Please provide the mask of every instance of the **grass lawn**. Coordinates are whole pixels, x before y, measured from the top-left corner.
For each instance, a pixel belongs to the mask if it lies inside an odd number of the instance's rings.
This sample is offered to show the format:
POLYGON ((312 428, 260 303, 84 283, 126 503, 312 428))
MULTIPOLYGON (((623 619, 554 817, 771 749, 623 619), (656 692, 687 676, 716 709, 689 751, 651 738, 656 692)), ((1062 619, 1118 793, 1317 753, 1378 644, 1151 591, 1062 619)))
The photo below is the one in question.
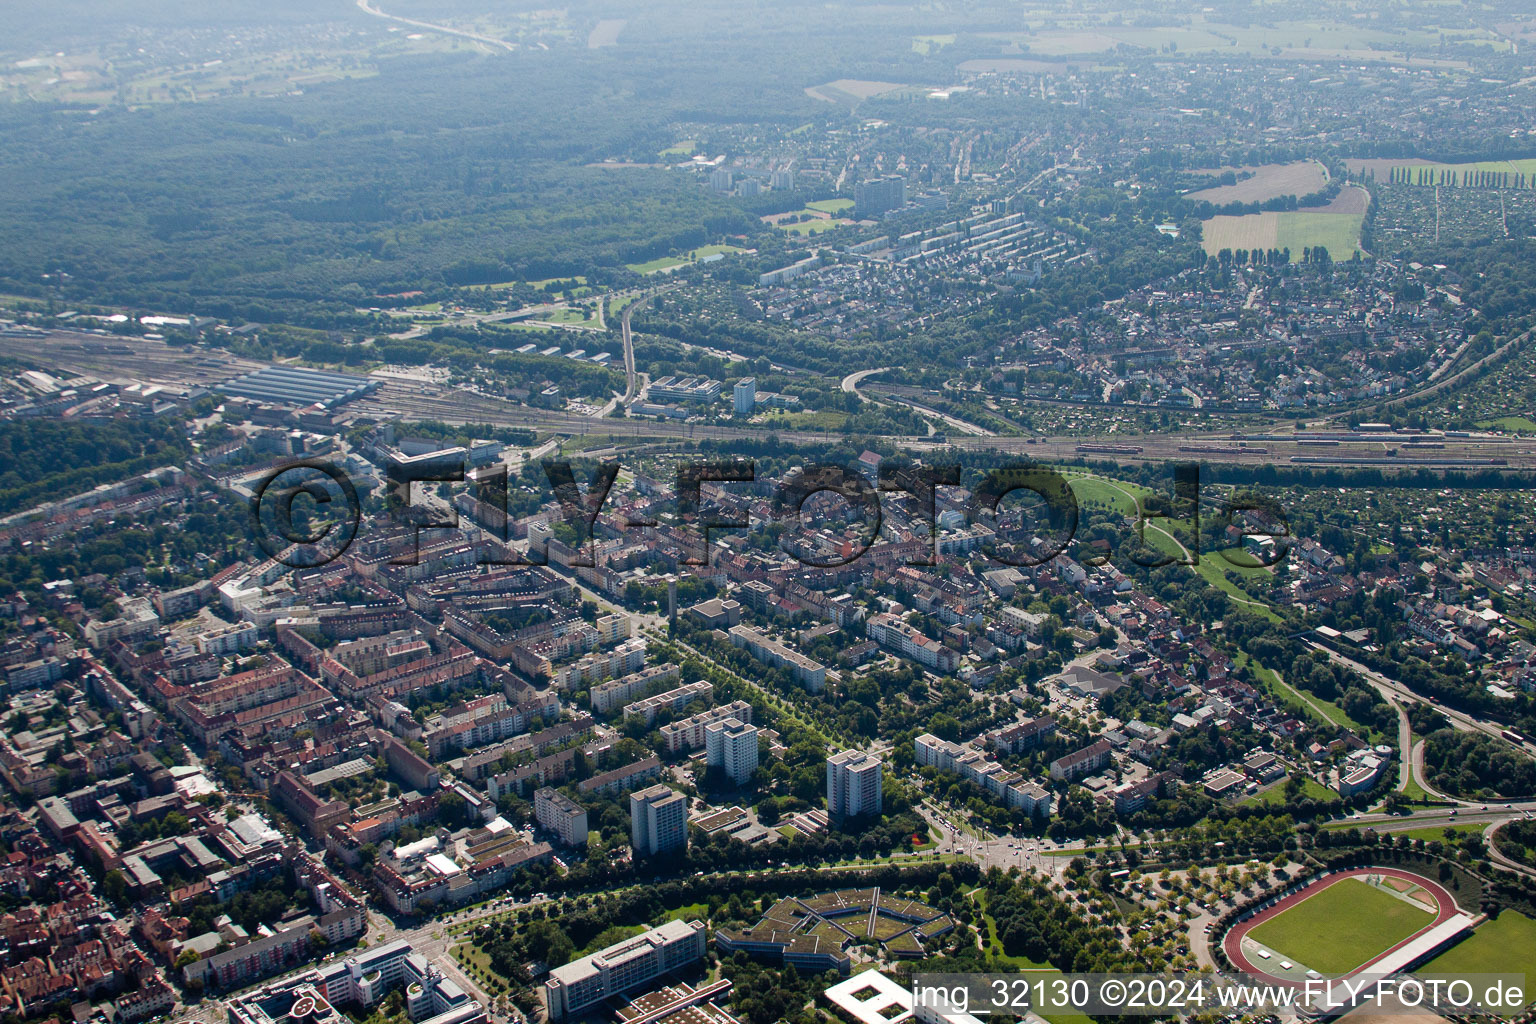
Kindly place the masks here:
POLYGON ((764 419, 764 426, 776 430, 806 429, 841 430, 848 418, 847 414, 834 410, 821 410, 790 413, 776 411, 764 419))
MULTIPOLYGON (((1285 792, 1288 780, 1280 782, 1261 792, 1245 799, 1241 803, 1264 804, 1283 804, 1286 799, 1285 792)), ((1335 801, 1339 799, 1337 794, 1310 778, 1304 778, 1302 783, 1303 795, 1322 802, 1335 801)))
POLYGON ((611 925, 593 938, 586 948, 575 953, 576 959, 639 934, 647 930, 646 925, 636 925, 611 925))
POLYGON ((1316 893, 1288 911, 1256 927, 1249 935, 1256 941, 1283 956, 1327 976, 1344 975, 1427 926, 1432 919, 1430 913, 1354 878, 1345 878, 1316 893))
POLYGON ((740 247, 722 244, 710 244, 695 249, 681 256, 665 256, 641 263, 627 265, 628 269, 641 274, 651 274, 685 265, 711 255, 739 253, 745 250, 740 247))
POLYGON ((637 273, 649 274, 683 265, 691 261, 687 257, 663 256, 642 263, 632 264, 627 264, 627 268, 637 273))
POLYGON ((1420 802, 1418 801, 1429 802, 1429 795, 1418 782, 1414 775, 1410 772, 1406 785, 1402 791, 1405 797, 1411 801, 1420 802))
MULTIPOLYGON (((1427 843, 1432 840, 1445 841, 1445 824, 1433 824, 1421 829, 1406 829, 1400 832, 1385 832, 1385 835, 1404 835, 1411 840, 1423 840, 1427 843)), ((1454 824, 1450 827, 1459 839, 1464 835, 1481 834, 1486 824, 1454 824)), ((1332 832, 1342 832, 1361 827, 1358 821, 1330 821, 1322 827, 1332 832)), ((1375 826, 1377 832, 1381 831, 1381 827, 1375 826)))
POLYGON ((1361 735, 1369 735, 1373 731, 1356 722, 1334 703, 1309 694, 1304 695, 1284 681, 1278 673, 1268 667, 1251 661, 1245 653, 1240 653, 1235 663, 1239 665, 1251 663, 1257 676, 1272 686, 1275 696, 1306 716, 1316 720, 1320 717, 1328 723, 1343 726, 1361 735))
POLYGON ((1224 572, 1232 572, 1242 577, 1261 578, 1271 578, 1272 574, 1268 568, 1255 564, 1257 559, 1254 554, 1241 548, 1229 548, 1204 557, 1210 557, 1218 568, 1224 572))
POLYGON ((1512 415, 1490 420, 1481 421, 1476 424, 1480 429, 1494 429, 1522 433, 1536 433, 1536 421, 1526 417, 1512 415))
POLYGON ((1226 577, 1225 572, 1228 568, 1238 572, 1243 571, 1232 566, 1219 556, 1202 555, 1199 564, 1193 567, 1197 573, 1211 585, 1224 593, 1244 610, 1268 619, 1272 622, 1281 622, 1282 618, 1266 604, 1250 596, 1237 585, 1226 577))
POLYGON ((1422 977, 1447 977, 1478 973, 1524 973, 1527 979, 1527 1005, 1536 1000, 1536 992, 1532 992, 1531 980, 1536 978, 1536 921, 1507 909, 1495 920, 1485 923, 1469 937, 1415 972, 1422 977))
POLYGON ((1121 490, 1143 499, 1151 493, 1148 489, 1134 484, 1117 481, 1113 483, 1102 478, 1090 476, 1068 476, 1068 482, 1077 501, 1081 504, 1104 504, 1127 516, 1135 516, 1136 511, 1136 501, 1121 490))
MULTIPOLYGON (((1079 504, 1105 505, 1128 517, 1137 515, 1137 499, 1144 503, 1152 491, 1138 485, 1099 477, 1071 475, 1067 480, 1079 504)), ((1224 593, 1242 608, 1278 623, 1281 617, 1265 604, 1252 598, 1223 574, 1228 569, 1243 575, 1268 574, 1265 569, 1247 569, 1231 565, 1219 555, 1202 554, 1198 565, 1191 567, 1207 583, 1224 593)), ((1147 543, 1166 555, 1184 557, 1180 547, 1168 534, 1181 527, 1186 535, 1192 532, 1188 521, 1148 518, 1144 534, 1147 543)))
POLYGON ((844 220, 835 220, 818 219, 778 225, 779 229, 791 233, 804 236, 830 231, 851 222, 844 220))
POLYGON ((806 209, 831 214, 835 214, 853 207, 855 203, 854 199, 844 198, 812 201, 806 204, 806 209))
POLYGON ((586 310, 578 308, 560 308, 538 316, 537 319, 550 323, 578 325, 596 323, 586 310))
POLYGON ((692 154, 696 147, 696 143, 692 139, 679 142, 668 148, 661 151, 659 155, 663 157, 672 156, 688 156, 692 154))
POLYGON ((696 919, 703 920, 708 917, 709 908, 707 903, 693 903, 676 908, 665 913, 659 923, 674 920, 689 920, 696 919))
POLYGON ((463 942, 454 946, 452 952, 459 962, 469 969, 477 968, 481 971, 490 972, 490 959, 487 953, 474 942, 463 942))
MULTIPOLYGON (((1422 839, 1427 842, 1432 841, 1446 841, 1444 833, 1446 826, 1433 826, 1429 827, 1389 833, 1394 836, 1404 836, 1410 839, 1422 839)), ((1482 824, 1463 824, 1450 826, 1456 838, 1471 834, 1481 834, 1486 826, 1482 824)))

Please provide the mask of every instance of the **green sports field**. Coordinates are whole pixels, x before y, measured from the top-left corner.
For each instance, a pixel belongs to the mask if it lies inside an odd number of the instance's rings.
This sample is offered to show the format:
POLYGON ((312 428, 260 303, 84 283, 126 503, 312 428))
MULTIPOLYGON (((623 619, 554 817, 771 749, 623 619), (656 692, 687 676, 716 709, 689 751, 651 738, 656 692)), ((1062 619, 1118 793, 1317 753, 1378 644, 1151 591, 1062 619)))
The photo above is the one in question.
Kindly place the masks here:
POLYGON ((1354 878, 1345 878, 1316 893, 1289 910, 1251 930, 1248 937, 1288 959, 1327 976, 1345 975, 1432 923, 1432 914, 1354 878))
POLYGON ((1531 992, 1536 978, 1536 921, 1507 909, 1495 920, 1483 924, 1470 936, 1415 972, 1425 978, 1445 978, 1462 976, 1471 973, 1525 973, 1527 981, 1525 989, 1536 1002, 1536 993, 1531 992))

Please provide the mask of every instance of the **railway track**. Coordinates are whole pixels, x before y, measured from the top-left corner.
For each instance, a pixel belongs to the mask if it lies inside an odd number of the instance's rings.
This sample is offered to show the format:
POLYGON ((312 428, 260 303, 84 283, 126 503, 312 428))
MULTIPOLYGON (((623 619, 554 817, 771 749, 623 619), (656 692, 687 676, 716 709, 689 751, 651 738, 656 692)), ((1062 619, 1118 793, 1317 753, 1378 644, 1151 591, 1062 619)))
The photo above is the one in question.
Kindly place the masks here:
MULTIPOLYGON (((1370 467, 1389 471, 1472 469, 1536 472, 1536 440, 1435 435, 1432 450, 1416 450, 1410 438, 1376 434, 1337 438, 1340 443, 1324 448, 1328 461, 1318 461, 1320 449, 1302 444, 1308 437, 1266 433, 1260 445, 1234 445, 1233 434, 1181 432, 1130 438, 1116 436, 1045 438, 1006 436, 888 437, 893 444, 930 458, 945 449, 992 451, 1046 462, 1088 458, 1130 465, 1198 460, 1209 464, 1349 467, 1370 467)), ((378 415, 390 413, 460 424, 485 422, 572 434, 599 434, 671 445, 707 440, 760 442, 766 435, 760 428, 623 418, 594 419, 574 413, 521 406, 486 395, 431 384, 386 380, 378 391, 350 407, 378 415)), ((0 355, 122 382, 137 380, 172 386, 212 385, 267 364, 201 348, 176 348, 161 342, 58 331, 46 339, 0 337, 0 355)), ((788 443, 815 444, 840 436, 818 431, 779 431, 776 436, 788 443)))

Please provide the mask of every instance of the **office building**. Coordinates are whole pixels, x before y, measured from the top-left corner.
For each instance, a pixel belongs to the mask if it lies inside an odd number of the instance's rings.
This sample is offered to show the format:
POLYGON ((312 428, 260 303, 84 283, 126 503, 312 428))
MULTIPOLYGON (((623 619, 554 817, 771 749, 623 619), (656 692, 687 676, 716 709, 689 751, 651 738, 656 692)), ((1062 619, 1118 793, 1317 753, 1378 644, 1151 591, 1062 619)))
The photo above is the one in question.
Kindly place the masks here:
POLYGON ((646 396, 650 402, 673 402, 690 401, 712 403, 719 399, 723 390, 723 382, 702 377, 692 377, 680 378, 674 375, 669 375, 651 382, 647 389, 646 396))
POLYGON ((687 849, 687 797, 664 785, 658 784, 630 794, 630 800, 632 849, 636 857, 648 857, 687 849))
POLYGON ((702 921, 668 922, 592 954, 551 970, 543 989, 548 1019, 554 1021, 583 1015, 610 997, 631 992, 666 974, 686 968, 702 960, 705 954, 706 928, 702 921))
POLYGON ((883 808, 882 791, 882 761, 873 754, 848 749, 827 759, 827 805, 829 815, 836 819, 880 814, 883 808))
POLYGON ((751 415, 755 409, 757 394, 755 377, 747 377, 739 380, 733 389, 734 411, 736 415, 751 415))
POLYGON ((737 785, 745 784, 759 764, 758 728, 734 718, 728 718, 705 725, 707 765, 720 768, 737 785))

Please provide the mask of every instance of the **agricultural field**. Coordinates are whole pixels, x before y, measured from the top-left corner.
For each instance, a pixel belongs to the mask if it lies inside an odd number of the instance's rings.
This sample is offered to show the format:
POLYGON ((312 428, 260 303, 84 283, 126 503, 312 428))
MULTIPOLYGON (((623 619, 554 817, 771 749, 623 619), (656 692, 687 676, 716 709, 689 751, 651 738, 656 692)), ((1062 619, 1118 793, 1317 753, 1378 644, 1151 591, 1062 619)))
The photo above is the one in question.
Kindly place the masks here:
POLYGON ((1280 212, 1269 211, 1241 216, 1220 215, 1206 220, 1203 226, 1203 246, 1207 254, 1216 255, 1223 249, 1289 249, 1292 259, 1299 261, 1305 248, 1325 247, 1334 261, 1348 261, 1358 250, 1369 194, 1362 188, 1353 186, 1346 189, 1326 207, 1280 212))
POLYGON ((1224 249, 1266 250, 1280 247, 1278 243, 1280 212, 1267 211, 1262 213, 1236 216, 1228 215, 1219 215, 1202 222, 1202 245, 1207 255, 1215 255, 1224 249))
POLYGON ((835 81, 805 88, 804 93, 813 99, 854 107, 865 100, 877 96, 917 87, 900 83, 846 79, 840 79, 835 81))
POLYGON ((1344 164, 1351 172, 1369 175, 1380 181, 1386 181, 1392 171, 1401 168, 1425 168, 1435 172, 1447 172, 1456 174, 1459 180, 1468 173, 1482 171, 1498 173, 1522 174, 1529 178, 1536 174, 1536 158, 1484 161, 1461 163, 1443 163, 1417 158, 1372 158, 1368 159, 1347 159, 1344 164))
POLYGON ((1427 926, 1432 919, 1429 912, 1352 877, 1335 882, 1276 917, 1253 928, 1248 937, 1286 958, 1331 977, 1347 974, 1427 926))
MULTIPOLYGON (((1422 977, 1452 977, 1475 973, 1524 973, 1528 980, 1536 977, 1536 921, 1507 909, 1497 918, 1478 927, 1472 935, 1415 972, 1422 977)), ((1526 1003, 1536 1002, 1536 996, 1528 982, 1526 989, 1531 998, 1526 1003)))
POLYGON ((589 33, 586 44, 589 49, 596 49, 604 47, 617 45, 619 37, 627 23, 627 19, 603 19, 598 22, 589 33))
POLYGON ((540 314, 537 319, 547 323, 553 323, 565 325, 579 325, 595 326, 596 322, 591 309, 584 307, 567 307, 554 310, 544 314, 540 314))
MULTIPOLYGON (((1028 73, 1043 74, 1064 73, 1069 65, 1063 61, 1049 61, 1015 58, 980 58, 963 62, 957 67, 961 72, 972 73, 996 72, 1003 73, 1028 73)), ((1097 70, 1099 65, 1091 63, 1076 63, 1075 66, 1088 70, 1097 70)))
POLYGON ((946 46, 953 45, 957 36, 953 34, 942 34, 940 35, 926 35, 913 37, 912 47, 913 51, 926 56, 936 50, 941 49, 946 46))
MULTIPOLYGON (((1271 786, 1257 794, 1240 801, 1245 804, 1267 804, 1284 805, 1287 801, 1286 783, 1282 781, 1271 786)), ((1307 778, 1303 780, 1302 796, 1326 803, 1337 799, 1337 794, 1311 779, 1307 778)))
POLYGON ((1071 27, 1058 18, 1032 26, 1032 31, 982 34, 984 38, 1002 42, 1016 52, 1047 56, 1106 53, 1122 46, 1158 52, 1208 53, 1310 60, 1343 57, 1364 62, 1407 63, 1411 53, 1413 65, 1464 66, 1464 62, 1427 58, 1417 55, 1444 42, 1469 42, 1502 51, 1509 45, 1490 30, 1466 28, 1446 29, 1433 25, 1416 25, 1410 29, 1378 28, 1362 23, 1329 19, 1255 22, 1237 26, 1212 17, 1194 16, 1177 25, 1130 26, 1105 24, 1085 17, 1071 27))
POLYGON ((1234 184, 1211 187, 1188 193, 1185 198, 1196 201, 1204 201, 1220 206, 1233 202, 1254 203, 1289 195, 1301 197, 1318 192, 1328 184, 1327 170, 1318 162, 1311 159, 1292 163, 1230 168, 1219 168, 1201 172, 1217 177, 1233 171, 1238 179, 1234 184))

